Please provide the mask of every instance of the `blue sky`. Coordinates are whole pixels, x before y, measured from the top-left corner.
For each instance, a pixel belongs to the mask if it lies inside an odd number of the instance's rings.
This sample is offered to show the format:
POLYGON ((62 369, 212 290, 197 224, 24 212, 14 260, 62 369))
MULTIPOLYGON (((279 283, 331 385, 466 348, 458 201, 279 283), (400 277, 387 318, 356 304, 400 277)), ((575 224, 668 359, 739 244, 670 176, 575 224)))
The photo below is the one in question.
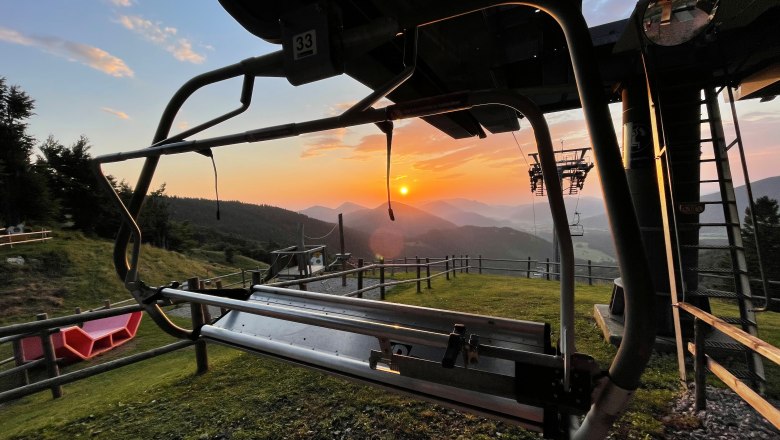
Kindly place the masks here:
MULTIPOLYGON (((30 132, 41 142, 50 134, 67 145, 83 134, 91 138, 94 155, 146 147, 150 141, 162 109, 178 87, 196 74, 279 49, 247 33, 215 1, 197 0, 70 0, 0 0, 0 74, 11 84, 19 85, 36 100, 36 116, 30 120, 30 132)), ((336 205, 347 199, 373 207, 383 200, 384 158, 374 127, 365 127, 263 144, 244 145, 216 150, 221 197, 298 209, 315 204, 336 205)), ((496 203, 528 203, 530 196, 524 164, 511 137, 499 136, 481 145, 478 140, 450 141, 420 122, 400 126, 394 166, 394 186, 409 186, 409 202, 433 198, 466 197, 496 203), (487 194, 469 183, 477 180, 484 181, 496 188, 487 194), (426 149, 414 148, 421 138, 434 146, 426 149)), ((295 88, 283 79, 265 79, 257 81, 252 109, 239 119, 207 133, 213 135, 333 115, 367 94, 369 90, 345 76, 295 88)), ((754 136, 750 159, 756 164, 753 179, 777 175, 777 146, 773 135, 780 111, 777 101, 764 104, 740 104, 747 137, 754 136)), ((210 162, 198 154, 163 158, 155 183, 167 182, 168 193, 186 196, 214 197, 210 162)), ((241 81, 235 81, 203 90, 184 109, 175 123, 176 131, 192 126, 237 106, 241 81)), ((588 142, 580 111, 549 115, 553 137, 572 146, 588 142)), ((615 0, 584 1, 584 11, 590 26, 626 17, 635 2, 615 0)), ((111 173, 134 184, 139 162, 110 166, 111 173)), ((526 154, 535 150, 528 129, 518 134, 526 154)), ((599 196, 599 186, 593 178, 586 186, 586 194, 599 196)), ((613 116, 619 118, 620 108, 614 107, 613 116)))

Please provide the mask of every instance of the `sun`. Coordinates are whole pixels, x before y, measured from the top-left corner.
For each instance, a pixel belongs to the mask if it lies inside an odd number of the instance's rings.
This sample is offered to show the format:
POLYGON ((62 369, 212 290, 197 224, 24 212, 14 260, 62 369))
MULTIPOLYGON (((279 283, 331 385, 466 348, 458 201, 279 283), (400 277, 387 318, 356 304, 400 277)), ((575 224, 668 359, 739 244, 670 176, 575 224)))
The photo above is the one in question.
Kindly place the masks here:
POLYGON ((399 190, 400 194, 404 196, 405 196, 408 194, 409 190, 407 186, 402 186, 399 190))

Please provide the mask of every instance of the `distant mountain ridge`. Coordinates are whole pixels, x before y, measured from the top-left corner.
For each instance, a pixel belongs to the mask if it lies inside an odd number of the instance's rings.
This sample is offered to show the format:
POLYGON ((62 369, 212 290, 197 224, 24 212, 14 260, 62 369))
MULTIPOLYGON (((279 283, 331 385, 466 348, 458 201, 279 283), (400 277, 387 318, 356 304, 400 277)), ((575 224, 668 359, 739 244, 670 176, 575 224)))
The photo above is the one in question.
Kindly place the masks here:
POLYGON ((361 205, 350 202, 345 202, 335 208, 329 208, 324 206, 316 205, 299 211, 299 213, 318 220, 329 222, 333 222, 337 221, 338 215, 340 213, 344 215, 369 208, 367 208, 361 205))

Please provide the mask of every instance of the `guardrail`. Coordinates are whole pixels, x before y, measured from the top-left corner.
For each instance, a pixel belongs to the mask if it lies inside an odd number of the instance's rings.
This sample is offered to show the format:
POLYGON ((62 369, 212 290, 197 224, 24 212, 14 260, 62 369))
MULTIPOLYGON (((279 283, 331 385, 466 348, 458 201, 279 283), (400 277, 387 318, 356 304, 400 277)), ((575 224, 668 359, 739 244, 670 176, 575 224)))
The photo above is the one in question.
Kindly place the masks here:
POLYGON ((721 380, 747 403, 780 430, 780 411, 724 367, 707 355, 705 351, 705 324, 725 334, 735 341, 780 366, 780 349, 688 303, 680 302, 674 306, 688 313, 694 317, 694 342, 688 343, 688 350, 694 357, 694 380, 696 397, 695 404, 696 411, 706 409, 705 376, 705 368, 711 372, 721 380))

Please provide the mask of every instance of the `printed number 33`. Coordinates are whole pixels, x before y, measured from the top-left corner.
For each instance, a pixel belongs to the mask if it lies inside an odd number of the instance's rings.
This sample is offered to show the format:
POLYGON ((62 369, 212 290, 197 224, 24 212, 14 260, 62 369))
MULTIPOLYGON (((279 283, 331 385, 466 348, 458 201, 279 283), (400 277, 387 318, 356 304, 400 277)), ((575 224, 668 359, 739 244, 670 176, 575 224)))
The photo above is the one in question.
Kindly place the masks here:
POLYGON ((312 40, 312 36, 311 32, 306 34, 302 35, 296 37, 296 50, 300 51, 301 50, 308 49, 312 48, 313 43, 312 40))

